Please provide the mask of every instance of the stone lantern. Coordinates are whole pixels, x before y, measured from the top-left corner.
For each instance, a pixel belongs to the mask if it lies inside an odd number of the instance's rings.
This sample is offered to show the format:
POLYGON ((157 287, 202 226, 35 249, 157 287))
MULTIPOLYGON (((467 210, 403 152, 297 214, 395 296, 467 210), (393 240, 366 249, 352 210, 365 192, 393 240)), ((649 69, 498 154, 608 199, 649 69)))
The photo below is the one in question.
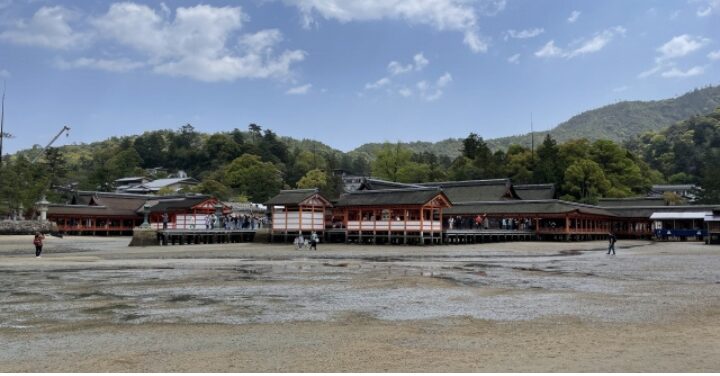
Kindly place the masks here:
POLYGON ((151 206, 147 203, 143 205, 144 221, 140 227, 145 228, 149 228, 151 227, 149 221, 149 215, 151 206))
POLYGON ((45 196, 43 195, 40 201, 36 202, 36 207, 40 214, 40 216, 39 220, 43 222, 47 221, 47 214, 48 208, 50 203, 47 201, 45 196))
POLYGON ((219 202, 214 205, 215 211, 215 218, 216 216, 214 227, 218 229, 221 228, 221 221, 223 205, 219 202))

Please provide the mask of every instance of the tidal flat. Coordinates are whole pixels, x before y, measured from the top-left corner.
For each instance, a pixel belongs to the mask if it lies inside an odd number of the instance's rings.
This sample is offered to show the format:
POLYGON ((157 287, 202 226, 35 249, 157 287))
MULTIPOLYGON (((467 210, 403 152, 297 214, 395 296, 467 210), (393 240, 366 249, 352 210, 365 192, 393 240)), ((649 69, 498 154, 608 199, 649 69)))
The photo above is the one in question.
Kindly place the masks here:
POLYGON ((318 251, 294 251, 292 245, 254 243, 128 248, 129 238, 71 237, 47 239, 43 258, 35 259, 30 236, 0 236, 0 372, 125 371, 129 372, 374 371, 416 372, 421 371, 593 371, 718 372, 720 362, 720 247, 688 242, 619 241, 617 256, 605 255, 606 242, 525 242, 421 247, 321 244, 318 251))

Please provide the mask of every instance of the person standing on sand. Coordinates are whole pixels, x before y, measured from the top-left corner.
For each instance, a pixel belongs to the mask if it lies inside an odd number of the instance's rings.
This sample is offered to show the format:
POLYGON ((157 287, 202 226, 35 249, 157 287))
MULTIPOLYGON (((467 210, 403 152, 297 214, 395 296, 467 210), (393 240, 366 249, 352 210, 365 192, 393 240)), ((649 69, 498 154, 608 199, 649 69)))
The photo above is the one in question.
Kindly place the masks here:
POLYGON ((610 254, 612 250, 612 254, 615 255, 615 244, 617 240, 616 236, 612 233, 610 233, 609 236, 608 240, 609 242, 609 246, 607 254, 610 254))
POLYGON ((313 231, 311 234, 310 241, 310 250, 314 250, 313 249, 317 251, 317 244, 319 240, 317 233, 313 231))
POLYGON ((43 244, 43 240, 45 239, 44 235, 39 232, 36 232, 33 242, 35 246, 36 252, 35 250, 36 258, 40 258, 41 256, 43 244))

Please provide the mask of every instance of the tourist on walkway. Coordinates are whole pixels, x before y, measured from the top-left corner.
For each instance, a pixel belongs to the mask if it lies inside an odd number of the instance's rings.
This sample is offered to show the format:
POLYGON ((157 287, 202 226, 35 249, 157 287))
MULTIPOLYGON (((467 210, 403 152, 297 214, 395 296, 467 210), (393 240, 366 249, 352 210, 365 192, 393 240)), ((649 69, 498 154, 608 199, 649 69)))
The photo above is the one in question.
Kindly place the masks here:
POLYGON ((35 246, 36 252, 35 251, 36 257, 36 258, 40 258, 41 256, 43 244, 43 240, 45 239, 44 235, 39 232, 36 232, 33 242, 35 246))
POLYGON ((615 255, 615 244, 617 240, 616 236, 612 233, 610 233, 609 236, 608 240, 609 242, 609 246, 607 254, 609 254, 612 252, 613 255, 615 255))
POLYGON ((164 229, 165 231, 168 227, 169 216, 168 216, 167 212, 164 212, 162 216, 163 231, 164 229))

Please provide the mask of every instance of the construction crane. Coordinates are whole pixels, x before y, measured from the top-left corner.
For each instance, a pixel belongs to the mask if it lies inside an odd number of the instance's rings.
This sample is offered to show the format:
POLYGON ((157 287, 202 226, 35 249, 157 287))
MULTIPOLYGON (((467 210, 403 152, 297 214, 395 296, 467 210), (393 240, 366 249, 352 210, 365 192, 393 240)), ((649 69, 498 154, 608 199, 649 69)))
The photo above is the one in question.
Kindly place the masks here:
POLYGON ((68 137, 69 135, 70 128, 67 126, 63 126, 63 127, 55 136, 45 147, 41 149, 39 153, 31 162, 33 164, 42 156, 43 152, 49 148, 64 132, 68 137))

